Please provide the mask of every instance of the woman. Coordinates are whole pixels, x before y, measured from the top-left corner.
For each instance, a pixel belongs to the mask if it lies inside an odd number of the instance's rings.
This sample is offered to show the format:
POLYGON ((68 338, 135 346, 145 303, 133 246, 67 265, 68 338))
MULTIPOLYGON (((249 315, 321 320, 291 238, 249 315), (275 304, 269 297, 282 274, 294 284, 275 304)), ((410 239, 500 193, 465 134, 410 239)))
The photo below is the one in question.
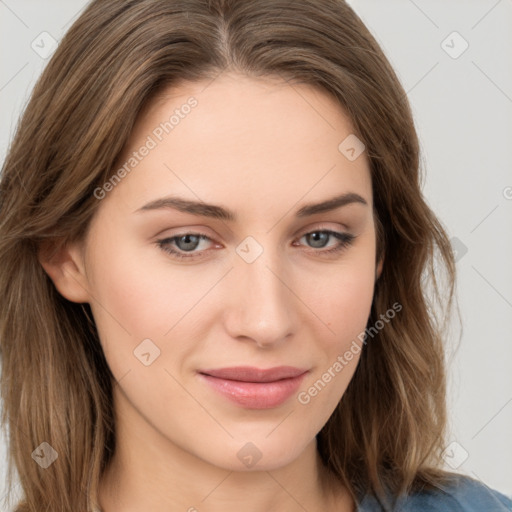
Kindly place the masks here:
POLYGON ((286 510, 511 510, 508 498, 476 481, 442 470, 446 426, 443 330, 425 290, 430 276, 436 299, 451 309, 456 269, 446 233, 421 194, 418 141, 405 93, 377 43, 350 7, 340 0, 168 0, 93 0, 66 35, 34 89, 4 165, 0 191, 1 326, 3 421, 9 426, 10 470, 17 469, 24 495, 15 512, 87 510, 117 511, 286 510), (444 267, 444 289, 436 281, 444 267))

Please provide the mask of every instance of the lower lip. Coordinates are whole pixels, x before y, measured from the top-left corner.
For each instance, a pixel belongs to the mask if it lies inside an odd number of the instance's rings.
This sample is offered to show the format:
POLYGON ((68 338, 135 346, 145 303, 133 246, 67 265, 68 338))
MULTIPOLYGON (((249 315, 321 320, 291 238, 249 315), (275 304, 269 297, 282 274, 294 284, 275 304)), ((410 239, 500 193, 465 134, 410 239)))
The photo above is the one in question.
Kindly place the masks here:
POLYGON ((291 397, 298 389, 303 379, 307 372, 293 378, 284 379, 277 381, 260 383, 236 381, 214 377, 203 374, 199 374, 212 388, 235 403, 243 407, 253 409, 268 409, 278 407, 291 397))

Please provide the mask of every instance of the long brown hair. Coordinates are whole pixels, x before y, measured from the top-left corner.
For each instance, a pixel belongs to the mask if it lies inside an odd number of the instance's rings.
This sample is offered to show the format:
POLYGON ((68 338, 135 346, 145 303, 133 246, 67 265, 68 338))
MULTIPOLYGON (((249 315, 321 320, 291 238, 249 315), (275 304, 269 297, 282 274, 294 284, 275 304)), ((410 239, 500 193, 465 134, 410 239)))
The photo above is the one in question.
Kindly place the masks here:
POLYGON ((419 144, 406 94, 378 43, 349 5, 341 0, 94 0, 70 28, 35 86, 5 160, 0 185, 0 324, 2 422, 9 427, 9 479, 16 467, 24 496, 16 512, 91 510, 89 499, 116 447, 111 389, 116 385, 103 354, 89 308, 69 301, 60 295, 37 259, 44 241, 54 247, 83 238, 99 203, 93 192, 113 175, 117 160, 142 109, 163 89, 179 82, 212 79, 224 70, 233 70, 255 77, 278 77, 287 81, 314 85, 331 94, 348 113, 358 137, 364 142, 370 163, 377 228, 377 253, 385 256, 382 274, 377 282, 368 327, 397 301, 404 309, 365 345, 357 370, 337 408, 317 437, 319 451, 326 466, 356 499, 369 492, 384 501, 388 490, 394 496, 413 490, 444 485, 450 474, 441 469, 446 423, 443 335, 448 316, 442 321, 439 311, 450 312, 454 295, 455 265, 447 234, 423 197, 419 144), (59 461, 44 469, 34 462, 32 453, 45 441, 57 452, 59 461), (442 290, 435 277, 444 276, 442 290))

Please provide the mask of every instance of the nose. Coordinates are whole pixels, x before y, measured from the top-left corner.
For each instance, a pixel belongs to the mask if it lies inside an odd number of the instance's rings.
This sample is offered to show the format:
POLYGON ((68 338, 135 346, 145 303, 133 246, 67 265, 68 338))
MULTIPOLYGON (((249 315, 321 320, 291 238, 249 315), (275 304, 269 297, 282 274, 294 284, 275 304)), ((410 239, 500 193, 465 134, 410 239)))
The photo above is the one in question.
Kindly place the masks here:
POLYGON ((298 301, 289 282, 291 273, 285 270, 283 264, 275 257, 267 257, 268 251, 264 251, 255 261, 249 263, 238 257, 233 270, 228 277, 228 305, 224 314, 226 329, 233 338, 250 340, 261 348, 273 347, 285 343, 296 327, 296 319, 295 310, 298 301))

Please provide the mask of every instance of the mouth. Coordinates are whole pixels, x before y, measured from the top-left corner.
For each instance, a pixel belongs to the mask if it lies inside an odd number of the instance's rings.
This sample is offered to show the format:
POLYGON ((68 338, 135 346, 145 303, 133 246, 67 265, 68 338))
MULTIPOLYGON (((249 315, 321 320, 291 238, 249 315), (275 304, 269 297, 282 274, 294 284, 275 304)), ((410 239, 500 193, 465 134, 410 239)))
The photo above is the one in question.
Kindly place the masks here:
POLYGON ((205 370, 198 372, 200 378, 214 390, 239 406, 250 409, 268 409, 277 407, 283 404, 296 392, 305 376, 310 371, 308 370, 287 366, 283 366, 266 369, 260 369, 248 366, 205 370))

